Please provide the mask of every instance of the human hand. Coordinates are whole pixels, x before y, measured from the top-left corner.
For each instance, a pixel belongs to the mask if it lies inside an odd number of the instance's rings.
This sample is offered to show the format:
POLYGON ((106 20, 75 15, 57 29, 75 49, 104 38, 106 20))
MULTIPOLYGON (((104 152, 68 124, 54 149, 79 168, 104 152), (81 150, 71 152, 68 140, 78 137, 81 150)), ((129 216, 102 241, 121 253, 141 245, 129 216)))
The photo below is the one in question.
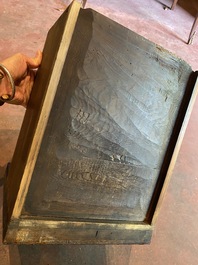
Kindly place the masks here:
MULTIPOLYGON (((13 99, 9 101, 6 101, 7 103, 21 105, 25 107, 26 107, 28 102, 34 81, 35 75, 35 69, 39 67, 40 64, 42 59, 42 55, 41 51, 37 51, 36 56, 33 58, 28 57, 24 54, 18 53, 2 61, 1 64, 7 68, 7 69, 10 73, 14 81, 16 90, 15 95, 13 99)), ((12 95, 12 90, 10 82, 8 78, 7 78, 5 74, 4 76, 0 81, 0 97, 4 100, 7 96, 12 95)))

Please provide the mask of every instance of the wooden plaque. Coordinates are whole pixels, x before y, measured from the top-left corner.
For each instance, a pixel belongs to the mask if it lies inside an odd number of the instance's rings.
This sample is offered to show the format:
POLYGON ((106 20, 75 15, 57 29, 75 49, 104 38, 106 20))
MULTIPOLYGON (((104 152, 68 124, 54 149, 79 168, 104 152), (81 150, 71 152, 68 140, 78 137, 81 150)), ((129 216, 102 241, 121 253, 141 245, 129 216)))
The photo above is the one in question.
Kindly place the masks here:
POLYGON ((197 74, 183 61, 165 50, 106 17, 90 9, 82 9, 79 3, 74 1, 49 31, 44 49, 42 65, 39 69, 29 104, 24 119, 14 155, 6 179, 4 194, 4 243, 51 244, 145 244, 150 242, 158 209, 173 168, 197 92, 196 78, 197 74))

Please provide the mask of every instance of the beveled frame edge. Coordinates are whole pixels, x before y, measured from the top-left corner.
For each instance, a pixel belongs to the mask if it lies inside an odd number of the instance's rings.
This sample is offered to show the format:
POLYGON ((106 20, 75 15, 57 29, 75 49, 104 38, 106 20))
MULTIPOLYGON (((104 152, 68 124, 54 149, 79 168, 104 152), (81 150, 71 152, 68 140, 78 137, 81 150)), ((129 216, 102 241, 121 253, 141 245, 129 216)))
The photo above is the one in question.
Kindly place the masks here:
POLYGON ((190 99, 187 105, 187 109, 177 139, 168 169, 160 194, 151 222, 146 222, 129 223, 125 222, 119 223, 115 221, 106 222, 90 220, 91 221, 76 221, 54 220, 36 220, 32 217, 22 217, 25 219, 12 219, 9 224, 7 232, 4 239, 5 244, 13 243, 22 244, 149 244, 152 237, 152 232, 154 227, 170 180, 179 152, 185 133, 193 108, 198 92, 198 80, 196 76, 196 81, 191 94, 190 99), (80 238, 76 238, 76 233, 73 232, 79 232, 80 238), (83 226, 83 232, 81 231, 83 226))
POLYGON ((47 220, 23 219, 14 220, 9 224, 9 228, 4 239, 4 243, 7 244, 13 243, 20 244, 149 244, 152 236, 152 226, 143 223, 139 224, 117 223, 92 222, 76 221, 47 220))
POLYGON ((190 97, 190 101, 189 101, 183 122, 177 139, 168 169, 159 197, 157 203, 153 216, 150 223, 153 226, 155 226, 162 204, 166 192, 176 163, 182 143, 187 127, 196 99, 196 98, 198 94, 198 72, 194 72, 194 73, 196 76, 196 81, 193 89, 192 94, 190 97))
MULTIPOLYGON (((31 244, 81 244, 146 244, 150 243, 154 226, 169 182, 181 145, 198 91, 198 82, 197 80, 188 105, 187 111, 178 137, 167 173, 160 194, 154 214, 152 218, 151 222, 133 223, 125 223, 119 224, 115 222, 96 222, 92 223, 89 221, 85 222, 77 221, 61 221, 35 220, 34 218, 20 219, 21 212, 26 196, 31 179, 34 166, 39 150, 42 138, 47 122, 49 113, 52 106, 54 96, 56 91, 55 87, 59 80, 63 64, 53 66, 56 68, 56 72, 52 74, 50 81, 49 86, 43 105, 44 112, 37 123, 41 125, 34 134, 39 135, 38 139, 34 138, 29 154, 26 168, 23 175, 22 180, 16 202, 14 206, 13 213, 4 238, 4 243, 31 244), (84 234, 84 238, 77 239, 72 237, 71 231, 80 231, 77 227, 86 227, 88 232, 84 234), (100 233, 104 235, 109 235, 109 239, 99 238, 100 233), (120 236, 120 239, 114 239, 112 236, 113 232, 120 236), (67 240, 69 228, 71 228, 70 234, 71 238, 67 240), (126 239, 122 238, 124 233, 126 233, 126 239), (36 150, 32 150, 36 145, 36 150), (101 226, 101 230, 97 229, 101 226), (130 233, 130 240, 128 237, 130 233), (141 236, 138 235, 139 232, 141 236), (84 239, 88 237, 89 239, 84 239)), ((73 20, 72 28, 68 29, 66 26, 63 36, 67 36, 63 41, 67 42, 68 46, 64 45, 62 50, 60 49, 57 56, 66 56, 70 43, 75 25, 81 5, 80 1, 73 1, 70 11, 70 19, 73 20), (70 39, 68 40, 68 34, 70 34, 70 39)))
POLYGON ((62 38, 60 47, 58 51, 57 57, 57 61, 55 62, 54 69, 51 76, 45 98, 43 104, 42 111, 39 118, 37 127, 34 136, 31 146, 22 178, 16 201, 13 209, 12 218, 19 218, 22 210, 27 193, 36 160, 40 147, 44 132, 46 127, 50 112, 56 92, 57 85, 59 82, 62 70, 64 64, 64 60, 60 58, 66 58, 76 23, 81 6, 80 2, 74 0, 70 6, 67 22, 65 26, 64 31, 62 38))
MULTIPOLYGON (((83 239, 72 239, 65 241, 66 239, 60 240, 61 236, 66 234, 67 228, 71 226, 73 230, 83 226, 89 227, 88 231, 94 230, 94 237, 90 240, 84 239, 84 243, 111 244, 113 243, 118 244, 130 243, 145 244, 149 243, 152 235, 152 227, 144 223, 138 224, 117 224, 112 222, 106 223, 101 222, 97 223, 72 221, 58 221, 58 222, 62 224, 62 229, 54 231, 52 228, 57 226, 57 221, 37 220, 29 218, 27 219, 22 219, 21 214, 30 183, 34 167, 38 154, 43 136, 52 106, 54 97, 56 93, 56 89, 59 82, 65 60, 70 44, 80 9, 84 7, 85 1, 73 0, 72 4, 69 7, 69 13, 62 37, 61 43, 56 57, 59 58, 53 67, 53 69, 49 82, 47 91, 43 103, 41 112, 30 148, 28 155, 27 160, 21 180, 20 185, 11 215, 7 220, 4 220, 4 230, 3 241, 5 244, 14 243, 28 243, 26 244, 52 243, 52 239, 54 236, 54 243, 68 243, 83 244, 83 239), (119 240, 111 239, 113 240, 101 239, 99 240, 96 235, 99 230, 95 231, 98 226, 108 229, 105 231, 113 231, 119 235, 121 239, 127 228, 127 230, 131 237, 128 241, 124 238, 119 240), (43 235, 43 230, 39 229, 39 226, 43 226, 46 233, 49 222, 51 228, 48 230, 49 236, 47 240, 43 235), (33 235, 36 228, 38 229, 37 237, 34 237, 31 242, 31 237, 25 237, 25 235, 33 235), (142 236, 139 239, 138 231, 141 231, 142 236), (29 230, 27 230, 27 224, 29 224, 29 230)), ((91 236, 93 232, 88 232, 85 236, 91 236)))
MULTIPOLYGON (((20 132, 12 163, 7 173, 4 188, 3 217, 3 238, 5 237, 8 227, 13 220, 20 218, 21 213, 25 200, 33 171, 34 165, 36 161, 42 139, 53 102, 56 91, 61 74, 65 59, 67 55, 70 44, 78 17, 79 12, 83 3, 77 0, 73 0, 73 1, 61 17, 63 17, 62 21, 65 21, 63 26, 60 44, 56 54, 54 54, 58 60, 54 61, 52 66, 50 66, 52 70, 50 78, 44 77, 48 88, 46 92, 41 86, 41 92, 38 93, 43 97, 39 102, 39 106, 35 106, 36 102, 29 102, 27 111, 26 111, 22 126, 23 133, 20 132), (30 122, 34 115, 37 119, 33 123, 38 125, 35 129, 33 126, 34 133, 32 138, 26 134, 24 139, 23 131, 29 131, 30 122), (28 139, 32 139, 25 151, 25 156, 19 152, 25 147, 24 143, 27 143, 28 139), (20 170, 20 177, 13 177, 13 175, 20 170), (10 189, 8 189, 9 185, 13 186, 11 194, 7 193, 10 189), (20 165, 16 160, 19 155, 20 155, 20 165), (17 168, 13 168, 12 164, 14 164, 17 168), (40 113, 42 108, 42 114, 40 113)), ((51 29, 54 31, 54 25, 51 29)), ((40 67, 42 69, 42 62, 40 67)), ((34 95, 37 94, 35 91, 34 95)))

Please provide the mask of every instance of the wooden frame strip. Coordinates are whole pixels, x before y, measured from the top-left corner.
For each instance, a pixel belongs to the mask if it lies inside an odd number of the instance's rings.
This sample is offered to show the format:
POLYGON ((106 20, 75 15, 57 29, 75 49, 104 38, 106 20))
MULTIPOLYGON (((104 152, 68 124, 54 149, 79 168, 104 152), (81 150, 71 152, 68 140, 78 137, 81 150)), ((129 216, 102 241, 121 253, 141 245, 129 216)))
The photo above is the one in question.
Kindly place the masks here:
POLYGON ((198 92, 198 80, 197 78, 191 97, 185 116, 179 135, 177 141, 171 160, 162 189, 160 195, 159 200, 158 200, 156 209, 153 216, 151 225, 155 225, 163 200, 164 197, 173 172, 174 167, 178 156, 179 152, 185 133, 187 127, 196 99, 198 92))
POLYGON ((69 47, 75 27, 79 12, 81 7, 81 3, 77 1, 73 1, 70 8, 67 21, 65 26, 63 35, 60 47, 58 51, 57 57, 52 74, 50 80, 48 88, 44 101, 41 114, 39 118, 38 125, 36 129, 30 150, 24 172, 21 182, 19 190, 12 214, 12 218, 19 218, 24 204, 33 171, 34 167, 40 147, 42 139, 46 126, 52 105, 53 101, 56 91, 57 85, 59 81, 64 63, 68 52, 69 47))
POLYGON ((147 244, 150 242, 152 235, 152 230, 153 228, 149 225, 144 223, 138 224, 130 223, 132 224, 124 223, 114 223, 94 222, 94 223, 82 221, 43 220, 37 220, 31 219, 27 220, 23 219, 23 220, 18 219, 11 223, 4 239, 4 243, 41 244, 134 244, 132 243, 141 244, 147 244))

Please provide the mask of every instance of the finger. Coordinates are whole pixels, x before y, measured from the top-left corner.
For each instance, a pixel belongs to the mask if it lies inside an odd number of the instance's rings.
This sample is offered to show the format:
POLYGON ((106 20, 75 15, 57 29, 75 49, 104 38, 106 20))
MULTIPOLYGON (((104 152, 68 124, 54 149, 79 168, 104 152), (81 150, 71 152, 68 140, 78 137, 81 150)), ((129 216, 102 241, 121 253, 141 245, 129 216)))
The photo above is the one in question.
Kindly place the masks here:
POLYGON ((23 107, 27 107, 27 103, 28 103, 31 92, 34 82, 34 71, 32 70, 33 71, 29 71, 27 76, 16 86, 16 90, 14 99, 12 101, 8 102, 9 104, 22 105, 23 107))
POLYGON ((36 56, 34 58, 26 57, 26 62, 29 68, 31 69, 38 68, 41 63, 42 59, 42 53, 39 49, 36 53, 36 56))

